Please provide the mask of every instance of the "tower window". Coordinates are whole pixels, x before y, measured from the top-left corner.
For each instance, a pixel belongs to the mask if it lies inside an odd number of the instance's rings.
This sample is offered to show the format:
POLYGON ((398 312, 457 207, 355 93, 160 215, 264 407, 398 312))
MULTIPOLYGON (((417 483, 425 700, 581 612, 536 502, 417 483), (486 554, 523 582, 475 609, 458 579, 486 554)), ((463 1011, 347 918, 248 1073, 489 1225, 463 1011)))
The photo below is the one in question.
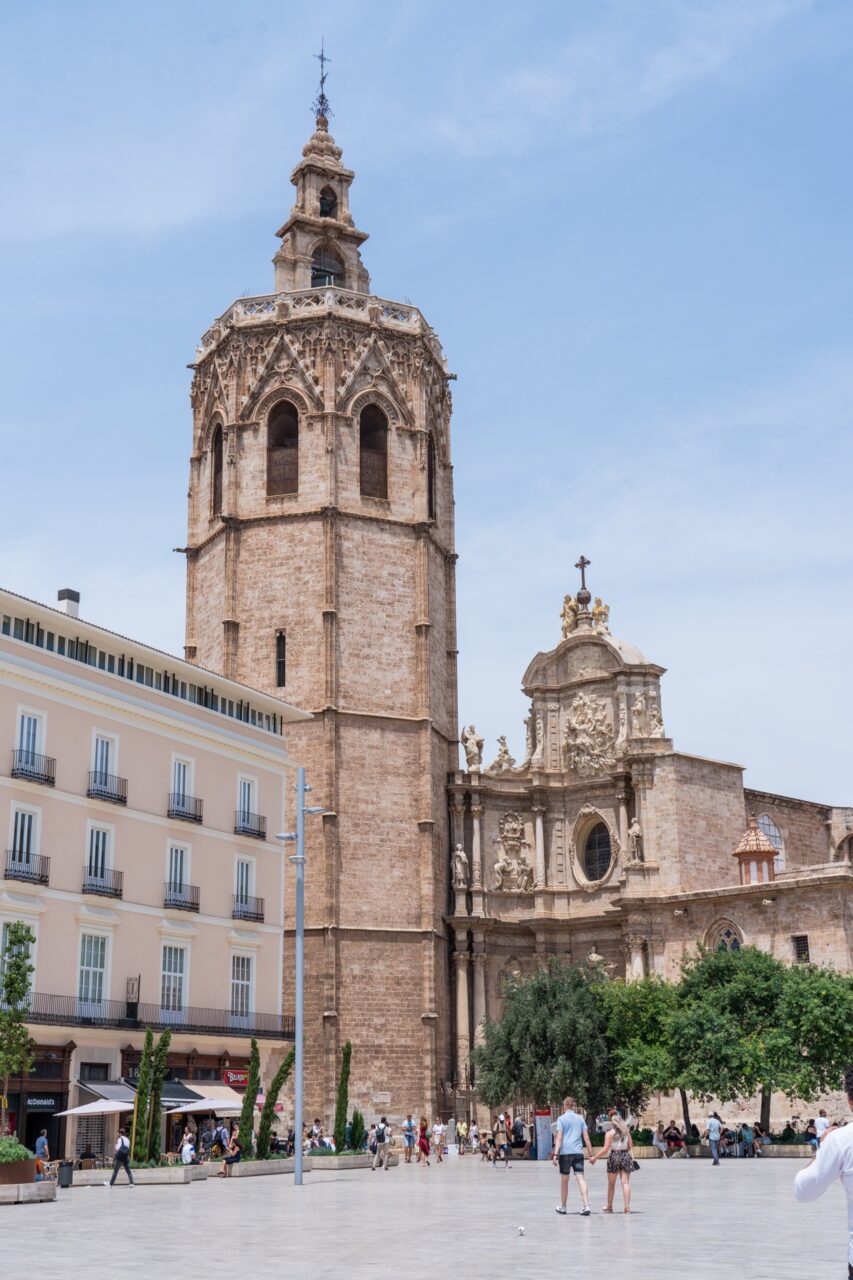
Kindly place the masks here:
POLYGON ((212 514, 216 516, 220 515, 222 510, 222 482, 223 448, 222 427, 217 425, 214 435, 212 449, 212 482, 211 486, 212 498, 212 514))
POLYGON ((797 963, 809 963, 810 957, 809 942, 808 935, 793 935, 792 940, 794 955, 794 961, 797 963))
POLYGON ((287 401, 280 401, 271 411, 268 422, 267 473, 267 495, 298 493, 298 458, 299 428, 298 413, 294 405, 287 401))
POLYGON ((319 209, 320 217, 336 218, 338 204, 336 195, 331 187, 326 187, 320 192, 319 201, 319 209))
POLYGON ((364 496, 379 498, 387 498, 387 449, 388 425, 386 415, 376 405, 367 405, 362 411, 360 417, 360 493, 364 496))
POLYGON ((770 816, 766 813, 759 816, 757 822, 759 828, 769 840, 776 851, 774 862, 775 872, 778 874, 784 870, 784 840, 778 827, 770 816))
POLYGON ((597 881, 603 879, 610 867, 612 855, 610 835, 607 826, 603 823, 597 823, 587 835, 584 846, 583 859, 584 871, 589 881, 597 881))
POLYGON ((286 634, 283 630, 276 633, 275 662, 276 687, 281 688, 285 687, 286 681, 286 634))
POLYGON ((340 285, 343 281, 344 269, 341 260, 330 250, 323 248, 318 248, 312 256, 312 270, 311 283, 312 287, 319 287, 340 285))
POLYGON ((427 499, 428 519, 436 519, 436 459, 434 439, 430 433, 427 442, 427 499))

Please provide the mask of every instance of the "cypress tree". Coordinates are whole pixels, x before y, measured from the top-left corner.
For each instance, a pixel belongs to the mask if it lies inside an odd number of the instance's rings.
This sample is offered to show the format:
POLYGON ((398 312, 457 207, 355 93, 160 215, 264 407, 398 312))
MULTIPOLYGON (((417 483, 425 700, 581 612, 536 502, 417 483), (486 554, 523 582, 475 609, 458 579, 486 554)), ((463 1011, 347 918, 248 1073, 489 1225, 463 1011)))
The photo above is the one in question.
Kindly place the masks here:
POLYGON ((344 1151, 348 1108, 348 1087, 352 1049, 351 1041, 346 1041, 343 1047, 341 1067, 337 1092, 335 1117, 333 1134, 336 1152, 344 1151))
POLYGON ((282 1062, 275 1074, 267 1091, 258 1130, 256 1154, 259 1160, 266 1159, 269 1154, 271 1131, 275 1110, 275 1106, 280 1092, 291 1072, 295 1056, 295 1049, 291 1049, 282 1062))
POLYGON ((151 1028, 146 1028, 144 1047, 141 1058, 137 1083, 137 1091, 136 1110, 133 1127, 133 1159, 137 1164, 148 1160, 148 1134, 147 1127, 152 1075, 153 1035, 151 1028))
POLYGON ((246 1156, 251 1155, 253 1140, 253 1115, 257 1097, 260 1087, 260 1062, 257 1041, 252 1037, 247 1087, 240 1116, 239 1127, 239 1141, 246 1156))
POLYGON ((171 1039, 171 1031, 167 1028, 161 1034, 153 1058, 151 1092, 148 1120, 148 1157, 151 1161, 158 1162, 161 1154, 161 1102, 163 1085, 166 1080, 168 1051, 171 1039))

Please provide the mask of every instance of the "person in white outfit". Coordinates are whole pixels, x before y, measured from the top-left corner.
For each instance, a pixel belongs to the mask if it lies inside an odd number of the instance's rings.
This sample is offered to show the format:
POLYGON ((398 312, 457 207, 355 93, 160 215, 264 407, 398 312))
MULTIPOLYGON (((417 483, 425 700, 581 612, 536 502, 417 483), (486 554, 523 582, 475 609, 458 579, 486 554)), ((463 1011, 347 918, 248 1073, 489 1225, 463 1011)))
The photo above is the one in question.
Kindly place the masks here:
MULTIPOLYGON (((798 1201, 807 1202, 816 1200, 832 1185, 840 1180, 846 1193, 848 1213, 848 1280, 853 1280, 853 1123, 841 1128, 835 1126, 827 1127, 814 1157, 809 1165, 799 1171, 795 1180, 795 1196, 798 1201)), ((844 1086, 848 1096, 849 1105, 853 1110, 853 1064, 845 1072, 844 1086)))

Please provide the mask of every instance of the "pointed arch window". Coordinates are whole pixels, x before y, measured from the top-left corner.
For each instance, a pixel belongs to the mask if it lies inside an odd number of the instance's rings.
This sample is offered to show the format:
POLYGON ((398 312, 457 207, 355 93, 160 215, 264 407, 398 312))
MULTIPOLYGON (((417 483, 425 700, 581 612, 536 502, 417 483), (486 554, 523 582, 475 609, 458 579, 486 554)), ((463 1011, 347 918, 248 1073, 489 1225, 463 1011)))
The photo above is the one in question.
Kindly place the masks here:
POLYGON ((316 250, 312 256, 312 264, 311 287, 339 286, 343 284, 344 268, 341 259, 330 249, 321 247, 316 250))
POLYGON ((321 218, 336 218, 338 205, 337 197, 334 191, 331 187, 327 186, 321 190, 319 197, 319 213, 321 218))
POLYGON ((299 477, 299 426, 298 411, 291 402, 285 400, 277 403, 270 412, 268 423, 267 468, 267 494, 271 496, 297 493, 299 477))
POLYGON ((777 874, 784 870, 784 840, 778 827, 770 815, 765 813, 760 815, 757 821, 758 827, 768 839, 776 851, 774 862, 774 869, 777 874))
POLYGON ((436 519, 436 453, 434 439, 431 433, 427 439, 427 511, 429 519, 436 519))
POLYGON ((736 953, 740 951, 742 947, 742 939, 737 931, 732 927, 728 925, 724 925, 718 929, 716 936, 716 950, 721 951, 726 951, 730 953, 736 953))
POLYGON ((388 495, 387 472, 388 422, 384 413, 377 405, 367 405, 360 413, 360 494, 364 496, 385 499, 388 495))
POLYGON ((211 491, 212 513, 214 517, 222 514, 223 454, 223 435, 221 426, 217 425, 213 438, 211 454, 212 462, 211 491))

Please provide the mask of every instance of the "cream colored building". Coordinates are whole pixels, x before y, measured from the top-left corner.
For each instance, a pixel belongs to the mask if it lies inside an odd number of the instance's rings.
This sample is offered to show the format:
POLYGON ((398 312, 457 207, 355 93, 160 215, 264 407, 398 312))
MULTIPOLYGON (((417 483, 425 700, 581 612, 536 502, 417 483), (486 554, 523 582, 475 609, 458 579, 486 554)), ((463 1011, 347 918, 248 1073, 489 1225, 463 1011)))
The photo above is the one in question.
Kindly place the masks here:
POLYGON ((285 796, 291 769, 283 729, 306 715, 283 702, 77 618, 76 592, 61 592, 63 609, 54 609, 0 590, 0 829, 6 833, 0 885, 0 925, 25 920, 36 936, 30 1030, 37 1047, 34 1073, 11 1086, 9 1103, 20 1132, 30 1143, 46 1123, 55 1148, 77 1149, 74 1121, 61 1131, 50 1115, 91 1096, 86 1087, 135 1076, 145 1026, 171 1029, 170 1075, 190 1081, 228 1083, 247 1064, 250 1036, 258 1037, 265 1065, 292 1036, 291 1022, 281 1014, 285 856, 275 834, 286 829, 285 796))

